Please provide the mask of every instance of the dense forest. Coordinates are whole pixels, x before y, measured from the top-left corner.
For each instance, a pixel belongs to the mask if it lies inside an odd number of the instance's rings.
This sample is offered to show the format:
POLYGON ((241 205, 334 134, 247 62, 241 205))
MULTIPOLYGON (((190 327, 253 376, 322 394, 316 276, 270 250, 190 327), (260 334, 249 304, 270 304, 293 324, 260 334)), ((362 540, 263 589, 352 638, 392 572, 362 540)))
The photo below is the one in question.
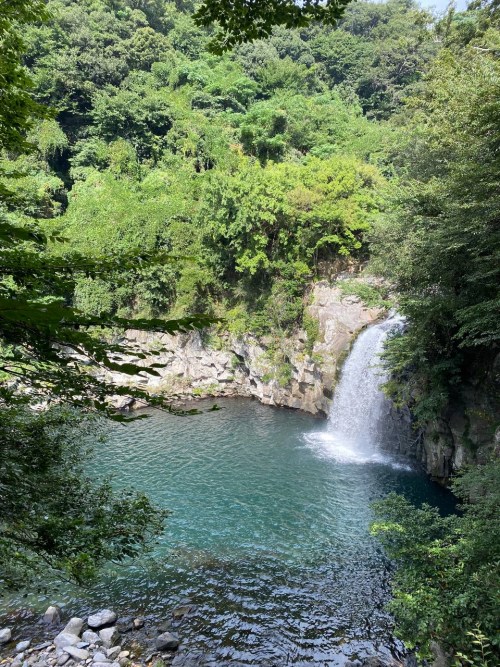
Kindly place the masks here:
MULTIPOLYGON (((231 332, 282 337, 301 327, 314 337, 314 327, 305 314, 309 284, 333 272, 365 270, 386 277, 382 286, 351 284, 349 288, 370 304, 386 303, 388 290, 408 322, 405 331, 390 340, 384 357, 392 374, 387 390, 398 406, 410 406, 416 426, 425 425, 459 395, 464 382, 480 383, 491 371, 498 352, 500 253, 500 16, 497 3, 479 0, 460 13, 451 8, 438 18, 411 0, 350 3, 337 25, 276 26, 269 37, 221 48, 212 29, 193 17, 197 3, 154 0, 50 0, 26 16, 20 34, 3 26, 14 53, 23 55, 15 86, 29 90, 16 120, 16 103, 2 114, 0 176, 3 279, 0 299, 43 304, 35 322, 19 310, 2 322, 4 378, 37 376, 36 388, 56 387, 60 395, 88 409, 96 385, 69 379, 52 344, 89 348, 94 358, 112 368, 107 344, 96 336, 95 327, 116 328, 134 319, 148 329, 177 331, 216 321, 231 332), (55 327, 46 339, 39 336, 46 316, 55 327), (24 351, 16 350, 21 323, 24 351)), ((81 419, 65 409, 29 418, 9 387, 1 398, 16 405, 3 409, 0 450, 10 463, 0 485, 11 491, 5 507, 8 529, 0 528, 0 559, 9 564, 4 583, 13 586, 37 566, 40 553, 51 566, 84 580, 106 559, 131 557, 161 530, 162 515, 141 495, 113 499, 109 485, 100 490, 107 513, 98 513, 84 501, 90 484, 75 467, 75 453, 63 448, 81 419), (62 501, 55 493, 48 522, 33 519, 32 508, 44 505, 46 488, 60 487, 71 469, 74 493, 62 501), (38 467, 50 469, 49 479, 36 470, 38 491, 26 489, 27 502, 20 502, 16 485, 37 447, 38 467), (120 505, 123 540, 109 554, 102 547, 113 514, 120 505), (75 534, 62 536, 55 516, 62 511, 75 514, 75 534), (83 513, 96 532, 82 538, 76 526, 83 513), (13 563, 12 544, 22 544, 27 529, 31 536, 13 563), (19 446, 12 458, 13 424, 19 446)), ((472 496, 483 500, 456 517, 442 520, 428 508, 413 512, 396 497, 377 507, 380 518, 374 529, 402 564, 393 609, 406 642, 428 656, 431 641, 439 641, 464 664, 480 664, 470 651, 472 639, 486 651, 499 651, 494 618, 498 610, 498 467, 490 463, 483 475, 473 470, 454 483, 464 503, 472 496)), ((106 386, 97 387, 103 407, 106 386)))

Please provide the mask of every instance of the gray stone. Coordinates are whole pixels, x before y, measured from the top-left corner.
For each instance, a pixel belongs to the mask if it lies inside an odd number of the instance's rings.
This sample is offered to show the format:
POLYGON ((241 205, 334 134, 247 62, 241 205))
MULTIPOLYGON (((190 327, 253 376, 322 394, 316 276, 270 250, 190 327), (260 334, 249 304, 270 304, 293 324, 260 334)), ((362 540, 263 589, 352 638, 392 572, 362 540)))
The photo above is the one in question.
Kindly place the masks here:
POLYGON ((15 650, 20 653, 26 651, 29 647, 31 643, 31 640, 26 640, 19 642, 16 646, 15 650))
POLYGON ((186 605, 181 605, 175 608, 172 613, 173 618, 178 621, 182 619, 187 615, 194 610, 194 606, 193 605, 185 604, 186 605))
POLYGON ((99 635, 95 632, 91 630, 85 630, 82 635, 82 639, 84 642, 88 642, 90 644, 96 644, 101 642, 99 635))
POLYGON ((90 642, 86 641, 80 641, 76 646, 77 648, 84 649, 88 648, 90 644, 90 642))
POLYGON ((99 631, 99 635, 103 643, 106 648, 110 648, 113 646, 117 645, 120 639, 120 635, 116 627, 111 627, 109 628, 105 628, 99 631))
POLYGON ((87 621, 88 625, 91 629, 100 629, 106 626, 112 625, 117 619, 116 613, 109 609, 105 609, 89 616, 87 621))
POLYGON ((66 664, 70 658, 70 656, 68 653, 64 652, 57 658, 57 665, 61 666, 66 664))
POLYGON ((52 642, 50 641, 46 641, 48 642, 44 642, 37 645, 32 648, 33 651, 40 651, 48 648, 52 646, 52 642))
POLYGON ((87 650, 73 646, 64 646, 64 651, 70 655, 74 659, 79 661, 83 661, 89 658, 89 653, 87 650))
POLYGON ((51 625, 58 625, 61 621, 60 611, 59 607, 54 605, 50 605, 46 610, 42 620, 44 624, 51 625))
POLYGON ((4 629, 0 629, 0 645, 8 643, 11 639, 12 635, 11 630, 10 628, 2 628, 4 629))
POLYGON ((96 652, 93 657, 94 662, 103 662, 101 663, 111 662, 104 653, 100 652, 96 652))
POLYGON ((113 660, 118 657, 121 651, 121 646, 115 646, 107 650, 107 657, 113 660))
POLYGON ((62 632, 73 634, 79 636, 83 628, 84 623, 83 619, 77 617, 73 617, 68 622, 62 632))
POLYGON ((133 619, 133 625, 134 629, 140 629, 145 626, 145 622, 144 618, 140 617, 133 619))
POLYGON ((130 655, 130 651, 126 650, 122 651, 121 651, 118 656, 120 659, 123 658, 128 658, 130 655))
POLYGON ((112 664, 115 664, 108 661, 104 662, 102 661, 96 662, 98 661, 95 661, 92 663, 93 667, 111 667, 112 664))
POLYGON ((80 642, 80 638, 75 634, 63 631, 57 635, 54 639, 54 643, 59 650, 67 646, 75 646, 80 642))
POLYGON ((155 645, 158 650, 175 650, 179 647, 180 643, 180 639, 176 634, 169 632, 165 632, 157 637, 155 641, 155 645))
POLYGON ((120 666, 121 667, 128 667, 126 666, 130 663, 130 659, 128 657, 118 658, 118 662, 120 666))
POLYGON ((119 632, 123 633, 127 633, 132 631, 134 628, 133 619, 131 618, 121 618, 117 620, 116 626, 119 632))

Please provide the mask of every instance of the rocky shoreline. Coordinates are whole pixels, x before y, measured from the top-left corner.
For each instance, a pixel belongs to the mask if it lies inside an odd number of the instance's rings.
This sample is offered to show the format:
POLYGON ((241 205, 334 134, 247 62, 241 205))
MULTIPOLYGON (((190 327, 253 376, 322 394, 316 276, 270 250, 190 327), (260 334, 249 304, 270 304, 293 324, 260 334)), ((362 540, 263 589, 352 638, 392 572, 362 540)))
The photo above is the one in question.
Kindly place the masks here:
MULTIPOLYGON (((162 623, 150 625, 143 617, 129 618, 119 618, 113 610, 101 609, 85 618, 72 617, 63 625, 61 610, 56 606, 49 606, 42 619, 48 639, 36 644, 29 638, 14 640, 13 629, 8 627, 0 629, 0 665, 7 667, 218 667, 209 654, 183 652, 182 639, 179 629, 196 607, 187 600, 172 610, 171 617, 162 623)), ((375 655, 363 659, 345 660, 343 667, 416 667, 415 657, 411 654, 401 661, 375 655)), ((275 661, 262 663, 261 667, 282 667, 275 661)), ((231 663, 236 667, 244 667, 238 663, 231 663)))

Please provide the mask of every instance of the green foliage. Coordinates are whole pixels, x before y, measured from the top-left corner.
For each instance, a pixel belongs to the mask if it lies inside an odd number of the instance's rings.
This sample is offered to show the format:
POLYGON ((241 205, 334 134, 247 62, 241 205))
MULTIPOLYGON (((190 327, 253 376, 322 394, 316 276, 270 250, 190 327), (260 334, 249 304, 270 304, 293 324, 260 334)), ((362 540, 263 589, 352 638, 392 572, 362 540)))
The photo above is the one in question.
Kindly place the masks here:
POLYGON ((337 285, 345 296, 350 295, 358 297, 366 306, 371 307, 386 309, 392 305, 390 300, 387 297, 387 286, 370 283, 365 280, 353 279, 338 280, 337 285))
POLYGON ((307 353, 311 356, 313 352, 314 345, 318 341, 320 333, 319 324, 318 320, 314 318, 305 312, 302 319, 302 325, 307 335, 306 347, 307 353))
POLYGON ((494 356, 500 335, 498 308, 500 301, 500 242, 498 184, 500 180, 499 140, 500 114, 500 68, 497 59, 487 50, 468 47, 459 52, 443 51, 433 66, 422 94, 411 101, 410 117, 406 125, 399 159, 405 166, 387 214, 377 225, 371 246, 379 260, 377 264, 394 283, 399 294, 400 310, 409 318, 406 335, 392 339, 386 359, 401 380, 398 399, 414 401, 416 416, 423 421, 433 417, 455 396, 473 368, 494 356))
POLYGON ((499 591, 500 529, 498 506, 500 499, 500 484, 499 463, 496 459, 487 465, 474 467, 462 472, 452 485, 453 490, 462 502, 461 513, 444 517, 440 516, 438 510, 427 505, 417 508, 402 497, 394 494, 374 505, 376 517, 372 530, 398 565, 393 587, 394 599, 388 604, 396 619, 398 634, 409 647, 417 647, 421 657, 430 657, 430 643, 435 641, 456 657, 458 664, 495 664, 500 654, 500 639, 497 622, 500 609, 499 591))
POLYGON ((0 589, 23 588, 28 584, 45 587, 63 577, 81 583, 88 582, 107 561, 119 562, 146 552, 162 530, 166 512, 156 508, 144 494, 132 490, 114 491, 109 480, 96 481, 85 474, 83 466, 90 453, 85 443, 89 435, 95 438, 99 425, 91 416, 82 419, 81 413, 61 408, 54 408, 37 413, 27 408, 4 408, 0 409, 0 487, 2 498, 0 513, 0 589))

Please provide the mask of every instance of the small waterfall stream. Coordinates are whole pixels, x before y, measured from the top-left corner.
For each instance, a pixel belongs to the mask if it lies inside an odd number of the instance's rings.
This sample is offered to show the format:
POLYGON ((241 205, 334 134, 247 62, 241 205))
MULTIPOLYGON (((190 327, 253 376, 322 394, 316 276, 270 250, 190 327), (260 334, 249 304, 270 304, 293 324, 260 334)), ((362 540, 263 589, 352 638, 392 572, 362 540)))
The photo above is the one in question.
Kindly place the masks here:
POLYGON ((397 435, 395 425, 390 415, 390 403, 381 390, 381 386, 387 378, 386 373, 382 367, 380 357, 386 339, 390 332, 402 326, 402 318, 396 315, 370 327, 359 335, 343 367, 340 381, 336 389, 328 422, 325 430, 304 435, 306 440, 320 455, 338 460, 343 463, 382 463, 398 467, 409 467, 404 464, 397 463, 385 450, 389 449, 391 442, 397 435))

